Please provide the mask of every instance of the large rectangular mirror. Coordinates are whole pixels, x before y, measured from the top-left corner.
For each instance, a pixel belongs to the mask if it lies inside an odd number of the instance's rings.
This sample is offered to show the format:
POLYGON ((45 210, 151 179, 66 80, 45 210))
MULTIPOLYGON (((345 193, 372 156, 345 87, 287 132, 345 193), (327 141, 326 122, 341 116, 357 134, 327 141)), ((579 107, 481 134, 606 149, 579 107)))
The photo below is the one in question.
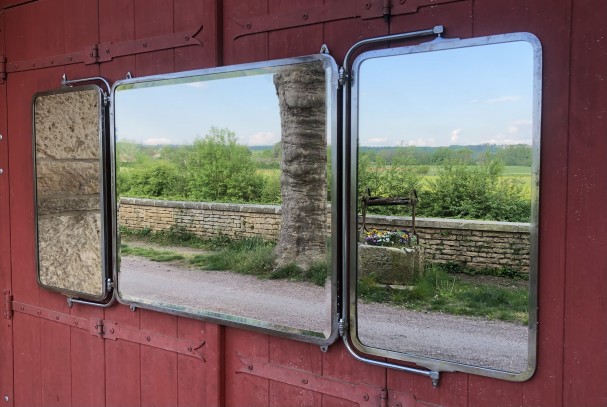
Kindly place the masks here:
POLYGON ((104 95, 97 86, 82 86, 35 94, 33 101, 33 132, 34 162, 38 281, 43 287, 62 292, 71 297, 80 297, 95 300, 105 299, 107 292, 106 281, 105 211, 103 130, 105 119, 104 95))
POLYGON ((132 305, 211 320, 230 325, 245 326, 323 345, 332 342, 336 336, 336 300, 334 234, 336 218, 333 191, 336 153, 331 147, 336 143, 336 65, 328 54, 122 81, 113 86, 113 114, 115 145, 116 220, 119 230, 116 271, 120 301, 132 305))
POLYGON ((361 53, 352 66, 352 130, 351 149, 353 160, 350 224, 350 332, 355 347, 364 353, 412 362, 430 369, 442 371, 456 370, 519 381, 530 378, 535 368, 538 194, 539 171, 541 52, 538 40, 528 33, 462 40, 437 40, 417 46, 361 53))

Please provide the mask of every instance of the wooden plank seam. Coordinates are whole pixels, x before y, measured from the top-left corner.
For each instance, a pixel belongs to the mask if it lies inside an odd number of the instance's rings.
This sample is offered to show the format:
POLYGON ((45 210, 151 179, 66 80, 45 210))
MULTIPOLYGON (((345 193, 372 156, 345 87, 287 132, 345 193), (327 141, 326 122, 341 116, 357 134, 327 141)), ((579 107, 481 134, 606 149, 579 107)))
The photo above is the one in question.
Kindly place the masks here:
POLYGON ((97 336, 102 339, 115 340, 123 340, 178 353, 184 355, 193 357, 206 362, 202 349, 206 343, 204 340, 198 342, 181 339, 153 332, 146 331, 120 326, 117 322, 95 318, 88 318, 78 317, 32 305, 14 301, 10 301, 12 312, 16 312, 48 320, 80 329, 88 330, 91 335, 97 336))

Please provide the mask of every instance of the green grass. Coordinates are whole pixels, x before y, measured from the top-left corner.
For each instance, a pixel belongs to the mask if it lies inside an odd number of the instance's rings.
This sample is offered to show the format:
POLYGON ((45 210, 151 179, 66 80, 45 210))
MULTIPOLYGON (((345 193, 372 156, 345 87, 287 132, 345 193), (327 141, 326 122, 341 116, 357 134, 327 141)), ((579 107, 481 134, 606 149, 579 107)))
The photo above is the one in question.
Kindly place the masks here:
POLYGON ((523 288, 506 288, 496 285, 463 281, 453 274, 448 273, 435 267, 431 267, 408 289, 399 289, 388 286, 377 285, 372 275, 361 278, 358 285, 358 296, 365 301, 387 303, 419 311, 427 311, 442 312, 455 315, 473 316, 524 324, 528 324, 527 297, 527 290, 523 288))
POLYGON ((120 226, 120 235, 127 238, 132 237, 163 246, 175 245, 201 249, 213 249, 227 244, 230 240, 228 236, 220 234, 211 239, 203 239, 192 233, 188 232, 185 228, 174 225, 167 230, 161 231, 153 231, 147 228, 136 230, 127 228, 120 226))
POLYGON ((274 264, 274 251, 275 243, 258 238, 252 238, 240 240, 233 240, 225 235, 219 235, 211 239, 202 239, 177 228, 173 228, 163 232, 154 232, 148 229, 140 230, 132 230, 121 227, 121 235, 125 237, 134 237, 145 242, 161 245, 173 245, 190 247, 213 251, 209 253, 205 253, 186 257, 173 251, 148 248, 131 247, 126 244, 121 244, 121 254, 126 255, 134 255, 148 258, 154 261, 161 261, 186 260, 192 265, 205 270, 230 271, 242 274, 254 275, 266 279, 287 279, 310 282, 320 286, 324 285, 328 272, 327 262, 318 262, 305 270, 295 264, 290 264, 277 269, 274 264))
POLYGON ((307 271, 294 264, 290 264, 280 268, 274 268, 274 250, 275 244, 258 238, 252 238, 243 240, 230 242, 213 253, 196 255, 188 261, 199 268, 210 270, 223 270, 252 275, 268 279, 286 279, 311 282, 320 286, 324 285, 327 276, 328 268, 326 263, 322 262, 312 265, 307 271))
POLYGON ((121 244, 120 250, 122 255, 128 255, 145 257, 153 261, 160 262, 168 262, 178 260, 182 260, 186 257, 172 251, 164 250, 158 250, 151 248, 137 247, 133 247, 126 244, 121 244))

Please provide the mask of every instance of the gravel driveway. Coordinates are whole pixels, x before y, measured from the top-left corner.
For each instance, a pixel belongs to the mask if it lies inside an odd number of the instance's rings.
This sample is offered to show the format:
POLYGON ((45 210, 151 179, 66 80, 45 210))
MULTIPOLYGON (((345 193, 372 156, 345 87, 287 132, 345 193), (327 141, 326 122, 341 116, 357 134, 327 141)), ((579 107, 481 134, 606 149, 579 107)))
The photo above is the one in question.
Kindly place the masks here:
MULTIPOLYGON (((135 256, 122 256, 119 280, 121 296, 143 303, 202 310, 258 320, 299 329, 328 333, 330 317, 330 290, 308 283, 283 280, 261 280, 256 277, 227 272, 196 270, 174 264, 155 262, 135 256)), ((479 318, 454 316, 440 313, 418 312, 383 304, 360 302, 359 307, 359 336, 362 343, 371 346, 479 366, 514 372, 523 371, 526 366, 527 344, 527 327, 498 321, 489 321, 479 318)))

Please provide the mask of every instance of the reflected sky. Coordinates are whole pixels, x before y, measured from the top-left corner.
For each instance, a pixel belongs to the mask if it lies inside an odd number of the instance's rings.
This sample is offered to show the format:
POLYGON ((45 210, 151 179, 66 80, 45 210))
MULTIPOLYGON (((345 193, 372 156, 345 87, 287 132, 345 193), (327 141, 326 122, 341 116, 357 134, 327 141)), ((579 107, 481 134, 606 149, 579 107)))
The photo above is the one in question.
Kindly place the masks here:
POLYGON ((131 88, 127 85, 122 89, 118 86, 115 96, 115 114, 116 136, 118 141, 127 140, 149 145, 170 144, 188 144, 197 138, 203 138, 211 127, 227 128, 236 133, 240 143, 248 146, 263 145, 272 145, 280 140, 280 116, 278 102, 272 74, 263 74, 238 77, 230 77, 213 80, 199 80, 186 83, 164 82, 169 85, 131 88))
POLYGON ((533 47, 527 42, 506 43, 370 59, 361 63, 359 77, 359 124, 360 146, 436 146, 492 144, 531 144, 531 136, 533 77, 533 47))

